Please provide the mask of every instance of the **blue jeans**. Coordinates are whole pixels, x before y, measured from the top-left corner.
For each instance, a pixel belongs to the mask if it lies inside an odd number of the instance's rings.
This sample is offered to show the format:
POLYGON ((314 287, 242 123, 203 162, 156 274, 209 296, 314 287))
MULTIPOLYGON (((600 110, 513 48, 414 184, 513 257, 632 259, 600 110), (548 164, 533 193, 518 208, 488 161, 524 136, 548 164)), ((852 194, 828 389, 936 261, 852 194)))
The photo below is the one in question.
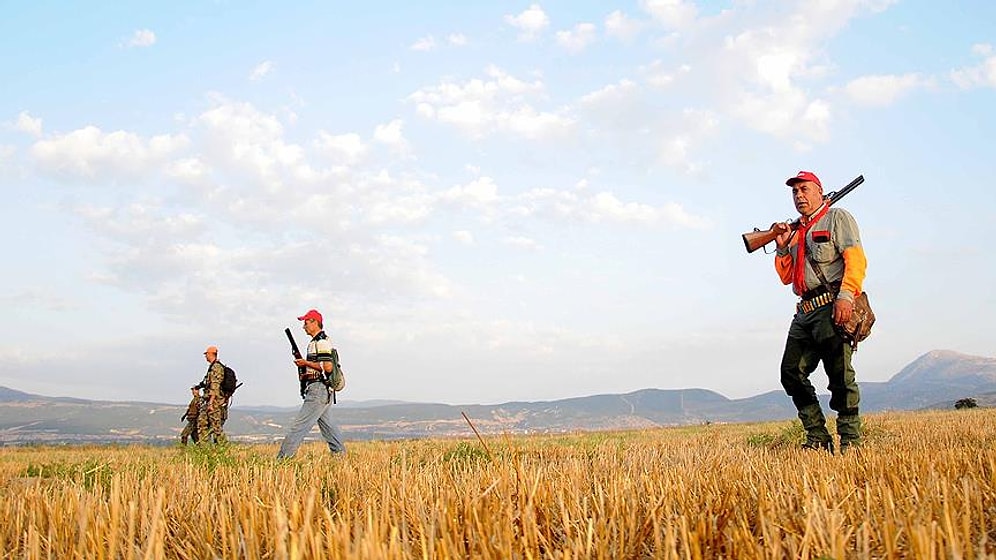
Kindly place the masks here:
POLYGON ((345 449, 340 429, 332 423, 332 409, 330 395, 325 385, 320 382, 313 382, 307 386, 302 406, 282 444, 278 453, 278 458, 293 457, 305 437, 317 420, 322 436, 333 453, 344 453, 345 449))

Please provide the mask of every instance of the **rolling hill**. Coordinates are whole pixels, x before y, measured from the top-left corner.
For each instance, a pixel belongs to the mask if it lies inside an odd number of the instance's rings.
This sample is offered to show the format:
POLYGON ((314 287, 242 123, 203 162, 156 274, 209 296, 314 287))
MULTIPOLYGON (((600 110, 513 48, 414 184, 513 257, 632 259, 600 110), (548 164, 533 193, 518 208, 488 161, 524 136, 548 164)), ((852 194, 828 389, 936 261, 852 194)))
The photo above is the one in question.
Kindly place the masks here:
MULTIPOLYGON (((740 399, 731 399, 708 389, 645 389, 625 394, 607 394, 537 402, 511 402, 494 405, 456 405, 383 401, 342 403, 335 413, 348 439, 384 439, 467 435, 471 432, 460 412, 466 412, 481 433, 540 433, 643 428, 716 422, 740 422, 795 418, 795 412, 788 397, 778 390, 740 399)), ((87 442, 112 443, 175 441, 184 424, 179 420, 186 406, 138 402, 93 401, 64 397, 44 397, 0 386, 0 444, 87 442)), ((862 411, 909 410, 936 407, 949 408, 958 398, 975 397, 982 406, 996 403, 996 359, 936 350, 919 357, 886 382, 862 382, 862 411)), ((225 429, 235 440, 247 442, 279 441, 296 412, 296 408, 234 406, 225 429)))

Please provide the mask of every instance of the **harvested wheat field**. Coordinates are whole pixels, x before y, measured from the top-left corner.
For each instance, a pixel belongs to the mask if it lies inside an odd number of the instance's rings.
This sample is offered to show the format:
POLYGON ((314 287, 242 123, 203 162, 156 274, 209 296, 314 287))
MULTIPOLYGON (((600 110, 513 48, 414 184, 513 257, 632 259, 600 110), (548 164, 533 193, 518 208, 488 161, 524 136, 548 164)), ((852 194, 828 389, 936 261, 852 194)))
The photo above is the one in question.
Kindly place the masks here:
POLYGON ((996 556, 996 410, 973 410, 872 415, 865 418, 866 444, 859 452, 835 456, 796 448, 802 437, 798 422, 701 426, 628 432, 541 436, 492 436, 483 439, 352 443, 348 457, 332 458, 320 443, 307 444, 293 461, 275 461, 276 446, 233 446, 215 448, 81 447, 3 448, 0 452, 0 547, 4 558, 275 558, 976 558, 996 556))

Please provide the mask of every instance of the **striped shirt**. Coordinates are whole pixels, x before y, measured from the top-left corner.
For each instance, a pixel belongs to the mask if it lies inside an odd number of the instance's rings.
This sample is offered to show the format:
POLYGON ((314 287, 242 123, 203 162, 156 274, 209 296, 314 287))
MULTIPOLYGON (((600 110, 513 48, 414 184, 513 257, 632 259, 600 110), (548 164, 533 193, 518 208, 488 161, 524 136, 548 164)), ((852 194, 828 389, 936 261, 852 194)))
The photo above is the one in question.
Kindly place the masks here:
MULTIPOLYGON (((308 344, 306 360, 310 362, 316 362, 320 363, 333 361, 332 354, 332 340, 326 335, 324 331, 320 331, 308 344)), ((307 376, 311 377, 324 375, 324 371, 317 370, 309 367, 307 370, 307 376)))

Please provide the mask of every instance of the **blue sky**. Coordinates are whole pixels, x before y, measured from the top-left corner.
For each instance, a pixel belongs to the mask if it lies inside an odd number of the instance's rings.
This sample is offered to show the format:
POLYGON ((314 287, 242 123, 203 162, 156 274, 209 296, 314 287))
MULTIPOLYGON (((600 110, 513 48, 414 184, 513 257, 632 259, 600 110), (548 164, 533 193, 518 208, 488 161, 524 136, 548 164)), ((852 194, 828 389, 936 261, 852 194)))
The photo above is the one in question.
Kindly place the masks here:
POLYGON ((866 0, 790 2, 643 0, 632 2, 449 3, 76 3, 41 2, 8 6, 0 23, 0 179, 5 267, 0 282, 0 384, 42 394, 182 402, 203 371, 203 347, 215 343, 246 384, 237 397, 242 404, 293 405, 299 401, 283 327, 299 328, 295 316, 319 308, 344 359, 350 400, 382 398, 457 403, 538 400, 641 389, 702 387, 738 398, 779 387, 777 369, 795 299, 774 273, 771 256, 744 253, 740 233, 794 216, 784 179, 802 169, 814 170, 831 191, 863 173, 867 182, 840 204, 857 218, 870 262, 866 286, 880 319, 855 359, 859 380, 883 381, 926 351, 940 348, 992 357, 994 259, 992 132, 996 127, 996 10, 991 3, 866 0))

